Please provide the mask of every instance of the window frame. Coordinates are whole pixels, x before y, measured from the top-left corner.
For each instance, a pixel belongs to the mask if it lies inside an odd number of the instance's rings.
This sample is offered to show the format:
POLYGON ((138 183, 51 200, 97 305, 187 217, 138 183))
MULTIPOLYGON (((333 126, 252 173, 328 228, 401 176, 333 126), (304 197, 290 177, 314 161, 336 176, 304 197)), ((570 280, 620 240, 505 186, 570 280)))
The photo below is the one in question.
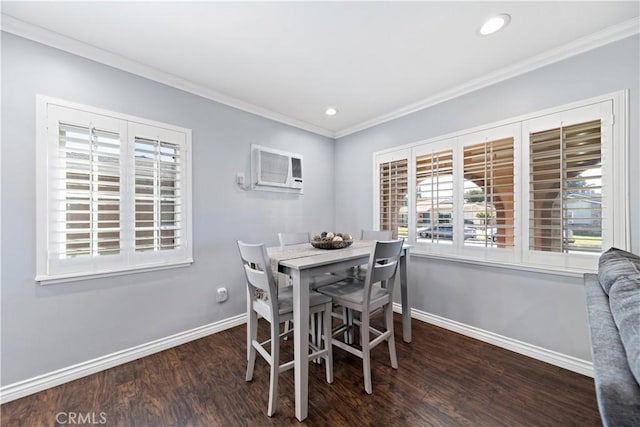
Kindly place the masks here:
MULTIPOLYGON (((602 221, 602 251, 606 251, 610 246, 617 246, 615 242, 620 240, 615 234, 613 225, 616 221, 616 216, 614 208, 615 191, 614 180, 610 171, 616 169, 616 164, 613 152, 614 145, 613 136, 613 118, 615 114, 612 100, 605 100, 600 102, 565 110, 524 121, 522 127, 523 143, 523 163, 528 166, 522 169, 522 180, 526 179, 524 174, 529 173, 530 149, 530 143, 529 134, 536 132, 553 129, 561 126, 566 127, 596 119, 601 120, 601 154, 602 176, 602 218, 612 218, 608 221, 602 221)), ((523 239, 523 258, 525 263, 550 265, 558 268, 589 269, 597 264, 597 259, 602 252, 589 253, 585 252, 576 253, 546 252, 529 248, 530 230, 529 224, 530 218, 529 205, 531 201, 529 188, 523 188, 523 225, 522 231, 523 239)))
POLYGON ((412 179, 409 184, 409 191, 410 199, 409 201, 410 211, 413 216, 413 221, 409 223, 410 238, 412 243, 419 247, 426 247, 429 252, 453 256, 457 252, 458 240, 456 234, 458 217, 457 207, 459 198, 459 184, 455 173, 456 167, 459 157, 455 145, 456 143, 455 138, 442 139, 418 146, 412 148, 409 166, 411 171, 410 175, 412 179), (416 166, 417 158, 428 154, 439 153, 451 150, 453 155, 453 162, 454 174, 452 178, 453 206, 452 214, 454 219, 454 234, 450 245, 448 242, 443 243, 423 241, 418 243, 416 215, 417 209, 417 180, 416 166))
POLYGON ((603 176, 605 168, 608 182, 609 194, 603 196, 609 199, 608 205, 610 222, 603 225, 603 235, 607 228, 606 244, 603 236, 603 252, 610 246, 628 250, 630 239, 629 209, 628 192, 629 187, 628 162, 629 141, 628 132, 628 90, 623 90, 543 110, 489 124, 403 145, 373 153, 374 173, 374 226, 378 226, 378 193, 375 184, 378 178, 377 158, 390 158, 394 156, 409 156, 409 243, 413 245, 412 253, 416 255, 439 258, 532 271, 537 271, 576 276, 584 273, 597 271, 597 253, 578 257, 574 254, 552 253, 557 261, 549 263, 542 258, 530 257, 528 253, 528 188, 529 184, 528 137, 524 124, 542 118, 608 102, 612 113, 603 118, 603 125, 611 126, 610 141, 602 141, 603 158, 608 164, 603 166, 603 176), (498 139, 499 135, 505 136, 503 129, 512 129, 514 141, 514 230, 515 246, 509 249, 464 247, 464 239, 456 238, 449 249, 442 249, 443 245, 422 243, 417 241, 415 233, 416 200, 415 163, 417 153, 437 151, 448 146, 454 149, 454 181, 457 187, 454 193, 455 226, 459 230, 463 229, 463 206, 457 200, 463 197, 464 186, 463 159, 464 146, 479 142, 477 136, 487 134, 488 140, 498 139), (578 262, 561 260, 557 258, 586 258, 578 262))
MULTIPOLYGON (((381 187, 380 189, 379 169, 381 164, 394 162, 404 160, 408 161, 408 188, 410 188, 410 182, 415 174, 410 167, 410 150, 407 149, 403 150, 397 150, 379 155, 373 157, 373 183, 374 205, 379 207, 381 187)), ((373 222, 372 230, 379 230, 381 218, 380 209, 374 209, 373 222)), ((412 216, 411 208, 409 202, 408 211, 408 224, 411 224, 412 216)), ((408 232, 411 233, 411 227, 408 227, 408 232)))
POLYGON ((184 128, 42 95, 36 95, 36 272, 35 281, 42 285, 60 283, 148 271, 187 266, 193 264, 192 221, 192 202, 191 129, 184 128), (63 188, 55 188, 50 178, 52 173, 64 172, 64 168, 56 171, 59 148, 59 121, 69 121, 70 117, 79 119, 80 124, 103 125, 109 130, 117 130, 120 140, 119 218, 120 248, 118 255, 92 256, 63 259, 48 255, 53 243, 51 236, 55 230, 53 226, 52 196, 61 192, 63 188), (133 153, 136 126, 156 130, 157 134, 175 138, 184 151, 184 181, 181 186, 184 209, 183 218, 184 246, 179 250, 159 251, 155 254, 141 256, 137 254, 132 240, 135 220, 133 187, 135 183, 133 176, 135 159, 133 153))
MULTIPOLYGON (((464 170, 463 159, 465 147, 477 144, 481 142, 488 142, 508 138, 513 138, 513 148, 514 154, 513 158, 514 178, 513 186, 514 198, 513 204, 514 224, 514 246, 510 248, 490 247, 477 247, 464 244, 464 241, 459 241, 459 254, 473 258, 513 263, 518 261, 522 245, 522 238, 519 234, 522 218, 521 185, 522 179, 517 172, 522 166, 520 149, 521 145, 521 126, 519 122, 488 128, 484 130, 468 133, 458 138, 458 156, 460 160, 457 170, 457 177, 461 191, 459 198, 464 196, 464 170)), ((460 212, 458 216, 460 221, 455 223, 458 230, 463 229, 463 213, 464 207, 461 203, 456 207, 460 212)))

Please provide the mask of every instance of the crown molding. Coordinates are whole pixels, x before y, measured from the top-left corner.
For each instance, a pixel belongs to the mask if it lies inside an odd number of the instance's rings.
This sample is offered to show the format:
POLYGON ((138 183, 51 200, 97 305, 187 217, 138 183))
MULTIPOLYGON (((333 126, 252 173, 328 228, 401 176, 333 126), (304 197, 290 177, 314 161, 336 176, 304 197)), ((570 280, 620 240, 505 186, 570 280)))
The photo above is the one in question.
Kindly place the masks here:
POLYGON ((602 46, 640 33, 640 19, 635 18, 574 41, 477 79, 472 80, 464 84, 364 122, 335 132, 238 99, 130 59, 46 29, 22 21, 5 14, 1 14, 2 19, 0 29, 7 32, 125 71, 211 100, 243 111, 330 138, 337 139, 413 113, 500 82, 602 46))
POLYGON ((1 30, 28 39, 119 69, 202 97, 259 116, 320 135, 335 138, 334 132, 238 99, 136 61, 86 43, 43 28, 20 20, 5 14, 1 14, 1 30))
POLYGON ((532 71, 605 45, 631 36, 640 33, 640 19, 634 18, 559 47, 537 55, 496 72, 488 74, 480 78, 472 80, 464 84, 388 113, 335 133, 335 138, 337 139, 410 114, 503 81, 532 71))

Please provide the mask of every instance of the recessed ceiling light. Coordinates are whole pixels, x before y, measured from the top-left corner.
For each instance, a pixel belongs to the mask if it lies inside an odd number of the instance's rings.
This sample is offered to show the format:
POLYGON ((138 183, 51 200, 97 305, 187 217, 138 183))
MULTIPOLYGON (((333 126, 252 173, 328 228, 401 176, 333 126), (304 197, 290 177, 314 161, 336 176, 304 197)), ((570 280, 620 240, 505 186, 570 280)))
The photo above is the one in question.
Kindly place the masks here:
POLYGON ((492 34, 498 31, 506 26, 510 21, 511 17, 507 14, 501 14, 493 17, 489 19, 484 23, 480 29, 480 35, 487 35, 492 34))
POLYGON ((325 114, 329 116, 333 116, 337 114, 337 109, 333 108, 334 107, 330 107, 325 110, 325 114))

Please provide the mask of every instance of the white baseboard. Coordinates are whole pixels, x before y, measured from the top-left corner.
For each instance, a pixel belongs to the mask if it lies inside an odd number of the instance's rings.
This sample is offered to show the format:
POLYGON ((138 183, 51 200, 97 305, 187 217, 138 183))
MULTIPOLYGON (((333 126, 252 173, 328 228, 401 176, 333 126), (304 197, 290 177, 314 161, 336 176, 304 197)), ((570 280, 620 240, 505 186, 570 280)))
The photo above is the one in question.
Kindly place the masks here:
POLYGON ((152 354, 234 327, 246 323, 246 312, 239 315, 163 338, 147 343, 64 368, 45 374, 5 386, 0 388, 0 403, 6 403, 34 393, 72 381, 152 354))
MULTIPOLYGON (((521 354, 528 356, 541 361, 591 377, 593 377, 593 366, 591 362, 543 348, 471 326, 439 316, 415 309, 412 309, 411 314, 412 318, 449 330, 521 354)), ((394 311, 401 314, 401 305, 394 302, 394 311)))
MULTIPOLYGON (((45 374, 5 386, 0 388, 0 403, 5 403, 114 367, 185 343, 246 323, 246 314, 241 314, 236 316, 196 328, 124 350, 64 368, 45 374)), ((452 320, 418 310, 412 308, 412 318, 462 334, 566 369, 588 376, 593 377, 593 367, 591 362, 566 355, 506 337, 452 320)), ((401 312, 401 306, 394 302, 394 311, 401 312)))

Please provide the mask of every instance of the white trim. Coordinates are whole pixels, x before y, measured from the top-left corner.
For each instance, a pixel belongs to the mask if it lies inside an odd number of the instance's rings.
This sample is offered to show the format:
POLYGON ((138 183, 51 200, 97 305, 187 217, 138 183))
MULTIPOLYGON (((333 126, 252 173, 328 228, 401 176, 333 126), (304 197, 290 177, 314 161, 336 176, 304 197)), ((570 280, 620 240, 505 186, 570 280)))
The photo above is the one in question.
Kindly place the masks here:
POLYGON ((127 121, 160 128, 181 133, 187 134, 191 140, 192 133, 191 129, 182 127, 132 115, 113 111, 68 100, 40 94, 36 94, 36 108, 41 114, 46 113, 46 108, 49 104, 67 108, 104 116, 107 116, 115 119, 127 121), (40 105, 40 110, 37 109, 40 105))
POLYGON ((439 141, 461 137, 470 134, 485 131, 507 125, 514 124, 543 116, 583 107, 593 104, 597 104, 604 101, 613 100, 617 103, 621 103, 620 108, 625 108, 625 114, 628 114, 628 89, 624 89, 581 100, 520 115, 495 122, 461 130, 454 131, 450 133, 408 143, 377 151, 372 154, 375 156, 385 154, 426 144, 431 144, 439 141), (621 101, 626 102, 623 107, 621 101))
POLYGON ((73 282, 124 275, 171 269, 185 267, 189 267, 194 261, 191 257, 182 262, 167 264, 158 264, 142 266, 138 266, 130 268, 120 268, 116 271, 106 271, 89 274, 85 273, 52 275, 36 275, 35 280, 40 285, 48 285, 73 282))
POLYGON ((427 108, 497 83, 625 38, 640 33, 640 21, 636 18, 621 23, 533 57, 448 90, 438 93, 423 100, 353 126, 335 132, 267 109, 229 96, 157 69, 85 43, 25 22, 1 13, 1 30, 107 65, 138 75, 163 84, 269 119, 320 135, 337 139, 427 108))
POLYGON ((36 143, 38 148, 36 157, 37 173, 36 191, 37 197, 36 227, 37 245, 37 267, 35 280, 41 284, 45 285, 131 273, 187 266, 193 263, 192 204, 192 131, 189 129, 108 110, 48 96, 36 94, 36 143), (125 246, 121 253, 95 263, 95 259, 75 259, 55 260, 49 257, 51 229, 50 210, 51 195, 56 191, 48 178, 53 165, 58 145, 55 129, 58 125, 58 115, 71 116, 80 121, 98 121, 106 128, 116 130, 128 152, 120 154, 122 161, 120 166, 122 197, 121 204, 127 211, 121 213, 121 229, 131 240, 134 233, 130 208, 133 204, 133 200, 129 198, 132 183, 126 171, 133 168, 133 152, 134 138, 142 131, 155 133, 179 145, 181 149, 183 175, 181 187, 183 207, 182 220, 183 241, 180 248, 160 254, 157 250, 152 253, 138 254, 133 248, 133 244, 129 247, 125 246))
POLYGON ((617 247, 630 249, 631 245, 631 227, 627 226, 630 224, 630 197, 629 172, 631 168, 637 166, 631 159, 629 155, 630 145, 629 113, 630 109, 629 100, 629 91, 625 90, 617 93, 613 105, 613 141, 622 142, 622 147, 618 145, 614 144, 612 156, 614 161, 612 166, 613 168, 613 178, 616 188, 616 196, 614 199, 614 211, 620 213, 619 217, 615 218, 613 226, 614 243, 617 247))
POLYGON ((412 257, 437 259, 452 262, 477 265, 489 267, 507 269, 559 276, 582 278, 585 273, 597 273, 597 270, 587 269, 577 269, 563 268, 551 266, 539 266, 531 264, 518 264, 513 262, 492 260, 481 258, 475 258, 463 257, 456 255, 446 255, 435 253, 424 252, 414 248, 411 252, 412 257))
POLYGON ((20 20, 5 14, 1 14, 2 30, 94 61, 188 92, 228 106, 320 135, 334 138, 334 132, 235 98, 171 74, 88 44, 83 42, 20 20))
MULTIPOLYGON (((628 89, 591 98, 514 117, 468 129, 459 130, 454 132, 378 151, 372 153, 374 168, 373 172, 374 194, 373 205, 374 221, 379 209, 376 182, 378 178, 376 166, 378 159, 404 155, 409 150, 411 162, 409 166, 409 175, 415 168, 416 154, 438 150, 444 146, 454 147, 454 159, 458 149, 459 141, 478 134, 490 133, 508 126, 514 126, 514 132, 519 126, 521 133, 525 133, 523 125, 532 120, 539 120, 553 115, 568 114, 591 107, 601 109, 605 103, 614 111, 607 111, 606 115, 611 114, 615 121, 613 142, 617 150, 613 152, 611 160, 613 170, 614 188, 612 197, 616 202, 615 209, 628 209, 623 212, 615 211, 621 217, 610 215, 616 228, 612 232, 608 230, 607 235, 612 234, 613 245, 622 249, 628 250, 629 238, 629 212, 628 189, 626 169, 628 165, 628 89)), ((583 274, 594 272, 597 267, 597 254, 574 254, 573 258, 587 260, 581 263, 573 261, 559 265, 542 259, 530 258, 526 250, 528 238, 522 228, 527 221, 523 212, 528 205, 528 193, 524 188, 528 180, 527 148, 523 146, 524 136, 513 134, 516 143, 514 155, 518 162, 513 164, 521 170, 521 179, 514 182, 514 191, 520 190, 519 195, 525 194, 524 199, 516 202, 516 227, 520 226, 522 240, 514 249, 512 260, 508 260, 509 252, 487 251, 482 260, 475 254, 468 250, 455 252, 455 245, 433 245, 416 241, 415 233, 409 232, 410 242, 414 242, 416 249, 412 253, 421 256, 449 259, 455 257, 455 261, 489 265, 496 267, 516 269, 565 276, 579 277, 583 274)), ((415 175, 409 183, 409 195, 415 194, 415 175)), ((412 210, 416 208, 411 195, 409 204, 412 210)), ((603 241, 603 250, 609 244, 603 241)))
POLYGON ((492 85, 546 66, 631 36, 640 33, 640 20, 634 18, 629 20, 548 51, 481 77, 435 95, 354 126, 335 132, 334 138, 340 138, 419 111, 492 85))
MULTIPOLYGON (((415 319, 494 345, 577 373, 594 378, 592 362, 581 359, 550 350, 511 338, 439 316, 415 309, 411 309, 411 317, 415 319)), ((400 304, 394 302, 393 307, 395 312, 401 313, 402 309, 400 304)))
POLYGON ((246 323, 246 313, 238 315, 143 344, 83 362, 25 380, 4 386, 0 388, 0 403, 6 403, 86 376, 156 353, 196 340, 221 331, 241 325, 246 323))

